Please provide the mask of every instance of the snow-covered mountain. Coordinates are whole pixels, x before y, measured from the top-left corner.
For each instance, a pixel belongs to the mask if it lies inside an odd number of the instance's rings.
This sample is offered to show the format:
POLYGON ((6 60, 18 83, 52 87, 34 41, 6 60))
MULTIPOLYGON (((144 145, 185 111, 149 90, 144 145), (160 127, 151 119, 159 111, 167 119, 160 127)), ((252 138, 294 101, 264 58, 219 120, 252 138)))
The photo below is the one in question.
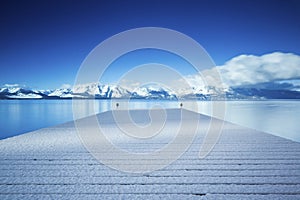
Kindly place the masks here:
POLYGON ((167 99, 172 100, 177 99, 177 95, 172 91, 168 89, 164 88, 160 86, 153 85, 149 84, 151 85, 141 86, 143 87, 138 88, 131 92, 131 98, 146 99, 167 99))
POLYGON ((300 91, 292 88, 263 87, 256 85, 241 87, 220 88, 216 87, 200 87, 182 88, 175 92, 159 86, 149 85, 143 86, 132 91, 121 86, 96 83, 77 85, 72 88, 61 88, 53 90, 35 90, 15 85, 10 86, 6 85, 0 88, 0 99, 60 99, 83 98, 109 99, 114 98, 124 98, 147 99, 168 99, 170 100, 179 99, 220 100, 229 99, 300 99, 300 91))
POLYGON ((37 99, 42 99, 44 96, 44 94, 38 91, 29 89, 27 88, 23 88, 17 85, 13 85, 11 86, 7 86, 0 88, 0 99, 37 99))
POLYGON ((127 90, 119 86, 113 85, 108 85, 97 83, 92 83, 88 84, 76 85, 73 89, 72 93, 74 97, 79 98, 97 98, 101 99, 120 98, 125 98, 130 97, 131 93, 127 90))

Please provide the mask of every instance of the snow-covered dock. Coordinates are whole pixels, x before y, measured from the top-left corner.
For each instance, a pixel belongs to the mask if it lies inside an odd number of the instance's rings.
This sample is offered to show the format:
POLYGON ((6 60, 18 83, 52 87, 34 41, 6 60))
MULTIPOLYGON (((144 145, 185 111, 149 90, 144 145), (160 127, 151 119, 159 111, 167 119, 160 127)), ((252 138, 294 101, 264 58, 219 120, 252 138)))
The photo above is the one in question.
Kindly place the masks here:
MULTIPOLYGON (((83 146, 77 134, 73 122, 54 127, 46 128, 22 135, 0 141, 0 199, 148 199, 277 199, 300 199, 300 143, 295 142, 272 135, 225 122, 221 136, 211 153, 203 159, 198 158, 199 150, 209 124, 209 117, 185 110, 177 109, 171 109, 167 111, 167 116, 172 116, 170 120, 176 123, 176 116, 180 116, 180 112, 186 112, 186 116, 200 118, 200 128, 194 141, 188 150, 177 160, 167 167, 153 172, 138 174, 122 172, 110 168, 96 160, 83 146)), ((113 139, 120 147, 136 152, 141 152, 159 149, 166 142, 165 138, 147 140, 142 144, 136 144, 121 137, 113 139)), ((113 112, 105 112, 96 116, 103 121, 108 120, 113 112)), ((148 116, 148 110, 131 111, 131 115, 148 116)), ((128 162, 125 157, 121 162, 130 165, 140 165, 141 160, 132 160, 128 162)), ((120 158, 111 156, 111 163, 120 162, 120 158)), ((112 134, 117 130, 112 124, 108 128, 112 134)), ((167 127, 167 132, 172 133, 172 127, 167 127)), ((144 119, 138 116, 139 121, 144 119)))

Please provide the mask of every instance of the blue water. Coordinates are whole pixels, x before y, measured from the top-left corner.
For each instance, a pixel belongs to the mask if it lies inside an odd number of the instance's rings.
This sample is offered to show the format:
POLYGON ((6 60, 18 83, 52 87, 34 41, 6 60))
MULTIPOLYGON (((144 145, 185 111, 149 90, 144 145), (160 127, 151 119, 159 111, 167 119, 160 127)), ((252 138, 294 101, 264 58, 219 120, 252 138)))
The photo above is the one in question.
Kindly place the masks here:
MULTIPOLYGON (((270 100, 266 101, 226 101, 226 113, 225 120, 247 127, 258 130, 289 139, 300 142, 300 126, 299 122, 300 116, 300 101, 294 100, 270 100)), ((200 102, 202 109, 201 113, 211 115, 211 102, 200 102)))
MULTIPOLYGON (((77 116, 82 117, 109 110, 116 105, 109 100, 78 100, 73 102, 72 100, 0 100, 0 139, 14 136, 42 128, 56 125, 73 120, 73 109, 76 110, 77 116)), ((226 115, 225 120, 236 123, 241 125, 259 130, 300 142, 300 128, 299 124, 300 110, 300 101, 230 101, 226 102, 226 115)), ((156 105, 159 105, 165 108, 179 108, 179 103, 175 101, 154 101, 136 100, 130 102, 130 108, 135 109, 150 108, 156 105)), ((198 102, 201 113, 211 115, 212 102, 198 102)), ((185 107, 189 102, 184 102, 185 107)))
MULTIPOLYGON (((77 118, 85 117, 93 114, 111 110, 111 100, 74 100, 76 101, 68 100, 0 100, 0 139, 2 139, 18 135, 31 131, 46 127, 53 126, 73 120, 73 109, 76 110, 77 118)), ((159 101, 144 101, 140 100, 138 101, 134 101, 130 103, 130 108, 135 109, 149 108, 157 104, 161 104, 166 108, 174 107, 177 102, 159 101)))

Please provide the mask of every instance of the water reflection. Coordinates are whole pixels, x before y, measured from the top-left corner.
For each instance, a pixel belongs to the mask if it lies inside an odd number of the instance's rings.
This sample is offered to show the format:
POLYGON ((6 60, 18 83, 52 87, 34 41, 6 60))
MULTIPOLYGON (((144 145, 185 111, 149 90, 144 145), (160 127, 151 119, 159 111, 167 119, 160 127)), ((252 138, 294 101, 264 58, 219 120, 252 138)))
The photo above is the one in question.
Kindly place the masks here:
MULTIPOLYGON (((152 108, 158 105, 163 108, 180 108, 180 101, 171 101, 131 100, 127 106, 126 101, 120 100, 76 100, 72 102, 72 100, 0 100, 0 139, 20 134, 41 128, 52 126, 73 120, 73 108, 79 115, 80 118, 117 108, 115 103, 119 103, 118 109, 130 108, 131 109, 147 109, 152 108)), ((226 104, 226 113, 225 120, 238 124, 259 130, 267 132, 297 141, 300 141, 300 127, 298 124, 300 109, 300 101, 228 101, 226 104)), ((203 102, 198 102, 198 111, 203 114, 212 115, 212 102, 203 102)), ((183 108, 187 108, 191 105, 195 106, 194 102, 184 101, 183 108)), ((215 102, 217 105, 225 102, 215 102)))
MULTIPOLYGON (((300 111, 300 101, 227 101, 226 104, 226 115, 225 120, 244 126, 259 130, 290 139, 300 142, 300 126, 298 126, 299 115, 300 111)), ((203 114, 211 115, 211 111, 207 108, 211 107, 211 102, 201 102, 203 114)))

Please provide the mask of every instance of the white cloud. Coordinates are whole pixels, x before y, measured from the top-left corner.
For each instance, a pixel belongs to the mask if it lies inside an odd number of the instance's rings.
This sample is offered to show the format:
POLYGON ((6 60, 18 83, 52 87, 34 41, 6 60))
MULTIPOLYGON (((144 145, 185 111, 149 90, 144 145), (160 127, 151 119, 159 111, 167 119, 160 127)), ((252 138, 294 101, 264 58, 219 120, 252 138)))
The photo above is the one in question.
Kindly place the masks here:
POLYGON ((300 77, 300 56, 290 53, 273 52, 275 53, 266 54, 261 56, 247 55, 241 55, 236 57, 232 59, 227 62, 222 66, 217 67, 220 73, 225 84, 232 86, 248 85, 266 82, 270 82, 282 80, 299 79, 300 77))
MULTIPOLYGON (((266 54, 261 56, 249 55, 241 55, 233 58, 227 62, 223 65, 209 70, 202 71, 200 76, 199 74, 184 76, 185 81, 187 81, 191 87, 201 88, 205 88, 207 86, 214 86, 220 88, 228 88, 228 86, 240 86, 279 81, 295 80, 300 79, 300 56, 290 53, 273 52, 275 53, 266 54), (206 77, 203 80, 202 77, 206 77)), ((178 83, 179 83, 183 80, 179 80, 178 83)))
MULTIPOLYGON (((162 85, 167 86, 177 93, 181 94, 197 92, 200 93, 212 93, 211 88, 220 89, 224 92, 232 86, 241 86, 264 83, 275 83, 279 83, 293 80, 291 84, 295 86, 295 80, 300 80, 300 56, 290 53, 273 52, 275 53, 266 54, 261 56, 249 55, 241 55, 233 58, 224 64, 225 65, 215 67, 215 68, 202 71, 201 74, 196 74, 174 78, 167 85, 165 80, 161 82, 162 85)), ((119 84, 123 87, 129 90, 133 90, 142 86, 144 83, 137 81, 123 79, 119 84)), ((167 72, 162 74, 167 78, 169 78, 167 72)), ((268 86, 270 85, 261 85, 260 87, 268 86)))

